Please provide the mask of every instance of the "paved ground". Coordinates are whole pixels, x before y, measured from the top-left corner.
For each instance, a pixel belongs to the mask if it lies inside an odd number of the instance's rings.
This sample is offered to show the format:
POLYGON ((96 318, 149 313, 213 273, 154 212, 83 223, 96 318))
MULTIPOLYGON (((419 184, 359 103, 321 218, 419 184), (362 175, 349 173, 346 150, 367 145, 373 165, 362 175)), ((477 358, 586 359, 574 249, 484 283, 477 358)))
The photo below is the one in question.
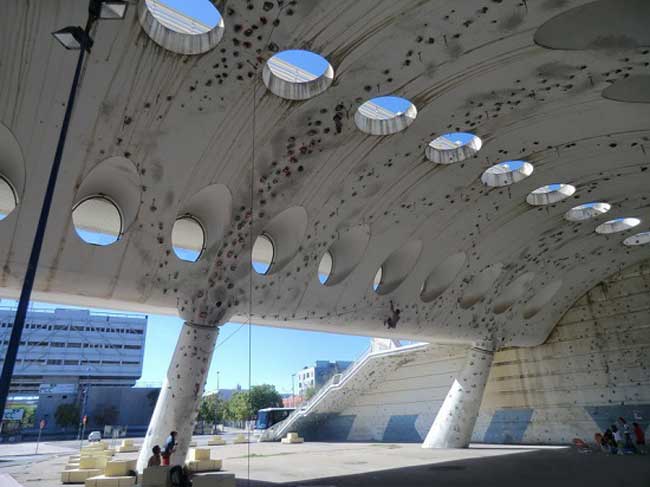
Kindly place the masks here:
MULTIPOLYGON (((505 487, 509 486, 548 487, 603 485, 610 487, 650 487, 650 456, 608 456, 600 453, 581 454, 572 449, 483 445, 477 445, 465 450, 424 450, 414 444, 308 443, 301 445, 282 445, 278 443, 253 443, 248 445, 230 445, 212 448, 212 457, 224 459, 224 469, 237 475, 241 487, 260 487, 277 485, 354 487, 370 485, 382 487, 467 486, 505 487)), ((76 442, 47 443, 48 452, 34 457, 28 446, 20 446, 21 453, 8 455, 7 448, 11 445, 0 445, 0 487, 4 487, 2 474, 9 474, 23 487, 60 487, 59 476, 68 456, 79 448, 76 442)), ((196 437, 200 447, 207 442, 207 437, 196 437)), ((134 458, 136 454, 123 454, 119 458, 134 458)))

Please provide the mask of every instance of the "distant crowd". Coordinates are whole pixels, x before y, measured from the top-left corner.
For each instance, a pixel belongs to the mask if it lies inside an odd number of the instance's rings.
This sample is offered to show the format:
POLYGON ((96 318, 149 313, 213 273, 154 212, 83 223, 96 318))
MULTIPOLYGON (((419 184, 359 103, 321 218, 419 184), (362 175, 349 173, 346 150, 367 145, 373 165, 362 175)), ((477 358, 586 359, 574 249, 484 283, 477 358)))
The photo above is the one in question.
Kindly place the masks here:
POLYGON ((645 431, 638 423, 633 422, 631 427, 623 417, 618 417, 618 424, 613 424, 603 433, 596 433, 595 438, 596 443, 602 451, 611 454, 646 454, 645 431))

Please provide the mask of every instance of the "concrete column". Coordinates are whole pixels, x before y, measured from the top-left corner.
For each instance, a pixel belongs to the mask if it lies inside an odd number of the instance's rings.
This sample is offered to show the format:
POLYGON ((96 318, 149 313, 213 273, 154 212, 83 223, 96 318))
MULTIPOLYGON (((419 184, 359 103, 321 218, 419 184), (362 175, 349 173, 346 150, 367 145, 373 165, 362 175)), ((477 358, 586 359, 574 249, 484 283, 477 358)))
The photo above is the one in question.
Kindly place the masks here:
POLYGON ((138 458, 137 468, 140 473, 146 466, 154 444, 163 447, 165 440, 172 431, 178 431, 176 452, 171 459, 171 465, 182 465, 185 461, 197 415, 219 330, 217 326, 198 325, 186 322, 183 326, 163 385, 154 410, 143 445, 138 458))
POLYGON ((492 351, 471 347, 464 367, 453 383, 422 445, 423 448, 466 448, 469 444, 482 400, 494 354, 492 351))

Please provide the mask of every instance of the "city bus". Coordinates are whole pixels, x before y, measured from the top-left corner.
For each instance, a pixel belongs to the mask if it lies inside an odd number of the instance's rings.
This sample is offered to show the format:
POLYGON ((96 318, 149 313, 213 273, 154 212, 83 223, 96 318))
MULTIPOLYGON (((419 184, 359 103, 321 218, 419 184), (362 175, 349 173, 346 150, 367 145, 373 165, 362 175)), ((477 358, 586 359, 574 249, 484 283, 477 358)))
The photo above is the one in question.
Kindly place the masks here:
POLYGON ((272 408, 266 408, 258 411, 257 418, 255 426, 255 430, 263 431, 284 420, 296 409, 294 408, 284 408, 274 407, 272 408))

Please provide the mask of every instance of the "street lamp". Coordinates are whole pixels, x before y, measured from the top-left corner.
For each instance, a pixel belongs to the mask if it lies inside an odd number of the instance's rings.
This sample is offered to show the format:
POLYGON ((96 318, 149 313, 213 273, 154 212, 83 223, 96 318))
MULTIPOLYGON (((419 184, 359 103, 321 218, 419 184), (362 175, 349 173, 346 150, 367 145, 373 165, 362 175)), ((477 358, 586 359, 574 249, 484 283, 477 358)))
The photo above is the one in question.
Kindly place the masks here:
POLYGON ((90 33, 92 27, 98 19, 123 19, 126 13, 127 5, 126 1, 108 0, 89 0, 88 17, 85 28, 74 26, 64 28, 53 33, 54 37, 67 49, 79 49, 79 55, 53 161, 28 263, 10 339, 4 360, 0 382, 0 411, 4 411, 8 395, 19 346, 23 330, 39 260, 50 210, 61 162, 67 134, 86 52, 90 53, 93 43, 90 33))

